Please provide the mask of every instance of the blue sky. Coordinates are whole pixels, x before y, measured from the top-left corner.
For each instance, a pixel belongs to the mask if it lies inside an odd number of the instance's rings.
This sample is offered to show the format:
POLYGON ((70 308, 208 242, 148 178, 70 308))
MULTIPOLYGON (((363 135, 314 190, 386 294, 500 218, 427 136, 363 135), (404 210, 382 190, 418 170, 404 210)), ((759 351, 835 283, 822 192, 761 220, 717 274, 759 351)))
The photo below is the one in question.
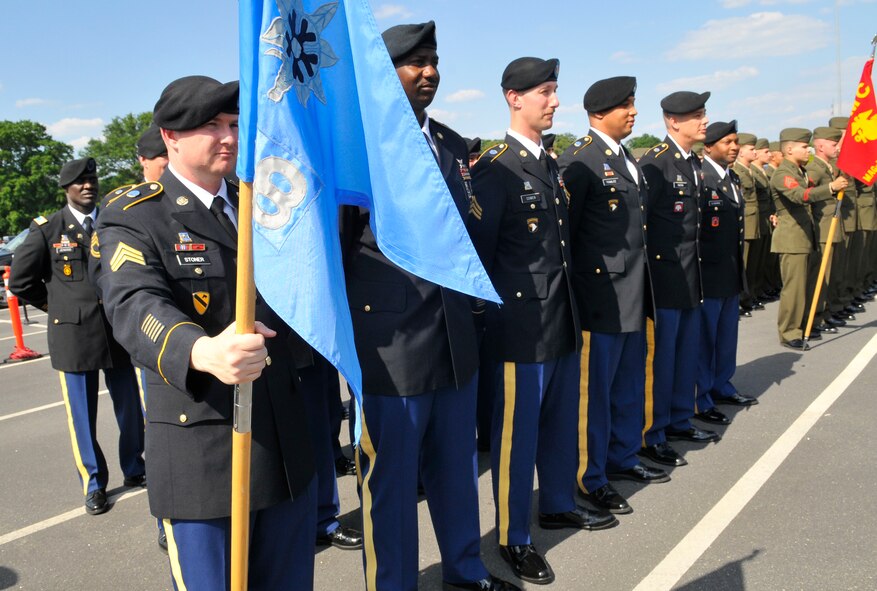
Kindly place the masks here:
MULTIPOLYGON (((380 29, 406 22, 436 20, 442 81, 430 114, 467 136, 501 137, 509 119, 499 88, 500 73, 508 62, 523 55, 560 58, 560 108, 553 131, 583 134, 588 126, 580 103, 585 89, 595 80, 613 75, 635 75, 638 79, 637 105, 640 112, 633 134, 664 135, 660 117, 659 99, 674 90, 713 91, 707 109, 712 120, 738 119, 741 129, 774 139, 783 127, 824 125, 835 112, 838 93, 837 60, 840 56, 842 97, 839 113, 849 115, 850 101, 877 27, 877 0, 717 0, 697 2, 598 2, 578 0, 529 1, 517 0, 371 0, 380 29), (835 35, 836 8, 840 25, 839 48, 835 35)), ((185 74, 206 74, 224 81, 238 78, 237 2, 230 0, 152 0, 148 3, 102 0, 79 2, 50 0, 42 2, 6 2, 3 9, 4 31, 0 38, 0 119, 31 119, 44 123, 55 138, 80 147, 116 115, 150 110, 166 83, 185 74)), ((326 0, 305 0, 307 8, 326 0)))

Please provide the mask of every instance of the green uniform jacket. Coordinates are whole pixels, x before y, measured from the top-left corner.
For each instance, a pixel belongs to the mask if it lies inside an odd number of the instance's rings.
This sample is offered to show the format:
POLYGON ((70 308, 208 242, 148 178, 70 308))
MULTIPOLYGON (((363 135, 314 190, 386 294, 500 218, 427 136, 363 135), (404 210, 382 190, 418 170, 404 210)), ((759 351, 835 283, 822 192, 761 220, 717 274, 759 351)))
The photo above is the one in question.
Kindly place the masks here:
MULTIPOLYGON (((811 197, 811 206, 814 222, 816 226, 816 240, 821 243, 825 242, 828 236, 832 218, 836 208, 836 201, 832 199, 821 201, 814 201, 811 197)), ((835 178, 835 173, 833 167, 823 159, 813 156, 806 166, 807 174, 813 187, 827 190, 831 196, 829 185, 835 178)), ((843 236, 843 228, 839 227, 836 231, 832 243, 841 243, 843 236)))
POLYGON ((753 163, 749 166, 753 176, 758 203, 759 217, 759 226, 762 237, 768 237, 773 229, 769 217, 775 213, 775 209, 771 195, 769 179, 763 168, 759 165, 753 163))
POLYGON ((789 160, 784 160, 774 172, 770 180, 771 192, 774 201, 778 223, 772 237, 771 251, 775 253, 804 254, 812 252, 815 248, 815 228, 810 208, 810 202, 832 201, 832 195, 828 186, 814 187, 808 178, 805 170, 789 160))
POLYGON ((738 162, 734 162, 732 169, 739 178, 743 196, 744 206, 744 240, 753 240, 761 238, 764 234, 762 233, 759 221, 759 203, 757 197, 755 180, 752 173, 749 168, 738 162))
POLYGON ((866 231, 877 231, 877 209, 875 209, 875 198, 874 185, 866 185, 857 180, 856 183, 857 194, 856 198, 858 211, 858 220, 860 228, 866 231))

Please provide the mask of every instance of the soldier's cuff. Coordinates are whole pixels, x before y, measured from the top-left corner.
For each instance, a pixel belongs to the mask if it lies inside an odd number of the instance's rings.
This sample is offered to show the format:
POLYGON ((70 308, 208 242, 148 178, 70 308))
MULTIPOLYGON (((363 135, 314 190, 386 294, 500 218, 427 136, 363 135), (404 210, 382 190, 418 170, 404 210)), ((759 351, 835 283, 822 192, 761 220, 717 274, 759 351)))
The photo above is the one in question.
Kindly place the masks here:
POLYGON ((192 322, 180 322, 169 329, 165 334, 164 339, 157 358, 157 370, 160 377, 168 384, 182 391, 191 393, 188 386, 190 369, 189 365, 192 349, 195 341, 203 336, 207 336, 205 331, 198 325, 192 322))

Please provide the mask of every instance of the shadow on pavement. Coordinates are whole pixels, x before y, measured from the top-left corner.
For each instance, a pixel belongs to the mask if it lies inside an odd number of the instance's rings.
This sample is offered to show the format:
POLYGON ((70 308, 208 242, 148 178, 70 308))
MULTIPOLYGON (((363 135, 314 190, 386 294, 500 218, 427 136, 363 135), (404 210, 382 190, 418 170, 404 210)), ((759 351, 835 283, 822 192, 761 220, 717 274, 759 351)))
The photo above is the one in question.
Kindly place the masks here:
POLYGON ((781 384, 784 379, 794 374, 793 365, 802 358, 802 354, 790 352, 781 352, 753 360, 743 365, 738 366, 734 377, 732 381, 741 394, 758 398, 772 386, 781 384))
POLYGON ((0 566, 0 589, 7 589, 12 587, 18 583, 19 579, 18 575, 15 571, 11 569, 6 567, 0 566))
POLYGON ((750 555, 728 563, 718 569, 683 586, 674 588, 674 591, 742 591, 746 589, 743 565, 747 562, 753 560, 762 552, 756 548, 750 555))

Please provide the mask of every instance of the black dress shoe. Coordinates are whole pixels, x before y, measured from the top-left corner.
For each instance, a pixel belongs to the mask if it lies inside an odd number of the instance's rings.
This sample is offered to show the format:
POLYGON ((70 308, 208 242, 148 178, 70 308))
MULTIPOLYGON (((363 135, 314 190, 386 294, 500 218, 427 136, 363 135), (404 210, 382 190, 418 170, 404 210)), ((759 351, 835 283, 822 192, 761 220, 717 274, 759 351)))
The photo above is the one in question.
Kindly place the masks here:
POLYGON ((702 421, 714 424, 723 425, 729 425, 731 421, 728 416, 714 408, 708 409, 710 410, 695 414, 695 418, 702 421))
POLYGON ((746 407, 758 404, 759 402, 756 398, 744 396, 738 393, 734 393, 731 397, 722 397, 714 396, 713 399, 716 404, 721 404, 746 407))
POLYGON ((837 328, 826 321, 823 322, 815 328, 821 333, 835 334, 839 331, 837 328))
POLYGON ((670 481, 670 476, 662 469, 648 467, 645 464, 639 463, 631 468, 623 471, 609 473, 607 476, 610 480, 628 480, 643 483, 661 483, 670 481))
POLYGON ((810 345, 802 339, 794 339, 787 341, 782 341, 781 345, 791 349, 794 349, 800 351, 806 351, 810 349, 810 345))
POLYGON ((551 514, 540 513, 538 517, 539 525, 544 529, 552 529, 573 528, 593 531, 611 528, 619 524, 617 519, 609 513, 604 511, 593 511, 577 506, 574 510, 563 513, 551 514))
POLYGON ((102 514, 108 510, 108 502, 105 490, 106 489, 100 488, 89 493, 88 494, 85 499, 85 508, 87 513, 93 515, 102 514))
POLYGON ((475 582, 459 583, 449 583, 443 581, 442 586, 443 591, 453 591, 457 590, 476 591, 522 591, 519 587, 511 583, 490 575, 486 578, 475 582))
POLYGON ((740 318, 741 317, 745 317, 747 318, 752 317, 751 311, 741 309, 739 313, 740 318))
POLYGON ((671 466, 682 466, 687 465, 687 461, 674 449, 666 442, 644 447, 637 454, 656 463, 671 466))
POLYGON ((752 306, 753 310, 764 310, 765 308, 763 303, 757 300, 753 302, 752 306))
POLYGON ((844 312, 851 314, 861 313, 865 311, 865 306, 861 304, 851 304, 843 309, 843 313, 844 312))
POLYGON ((702 430, 694 427, 684 430, 676 430, 666 429, 665 432, 668 440, 683 440, 698 443, 718 442, 721 438, 719 434, 715 432, 707 430, 702 430))
POLYGON ((538 584, 551 584, 555 578, 554 572, 545 559, 538 553, 533 545, 528 545, 521 545, 499 546, 500 555, 511 567, 517 577, 527 582, 538 584))
POLYGON ((129 477, 125 477, 123 481, 124 486, 133 488, 140 487, 146 487, 147 483, 145 474, 129 477))
POLYGON ((613 514, 627 514, 632 513, 632 509, 625 498, 616 491, 612 485, 608 483, 591 493, 586 493, 579 489, 577 490, 580 497, 588 501, 595 506, 608 511, 613 514))
POLYGON ((846 321, 852 321, 856 320, 856 316, 852 313, 844 311, 833 314, 834 319, 840 319, 846 321))
POLYGON ((163 528, 158 532, 158 537, 157 541, 158 545, 163 552, 167 554, 168 550, 168 546, 166 534, 163 528))
POLYGON ((316 536, 316 546, 326 546, 330 545, 343 550, 351 550, 363 548, 363 537, 362 533, 354 529, 342 526, 340 526, 328 534, 316 536))
POLYGON ((356 465, 355 461, 344 456, 342 456, 335 460, 335 470, 337 476, 356 475, 356 465))
POLYGON ((813 330, 812 328, 810 335, 808 336, 808 340, 816 341, 822 339, 822 336, 820 331, 814 328, 813 330))
POLYGON ((846 326, 846 322, 842 319, 832 316, 825 320, 827 325, 831 326, 836 328, 846 326))

